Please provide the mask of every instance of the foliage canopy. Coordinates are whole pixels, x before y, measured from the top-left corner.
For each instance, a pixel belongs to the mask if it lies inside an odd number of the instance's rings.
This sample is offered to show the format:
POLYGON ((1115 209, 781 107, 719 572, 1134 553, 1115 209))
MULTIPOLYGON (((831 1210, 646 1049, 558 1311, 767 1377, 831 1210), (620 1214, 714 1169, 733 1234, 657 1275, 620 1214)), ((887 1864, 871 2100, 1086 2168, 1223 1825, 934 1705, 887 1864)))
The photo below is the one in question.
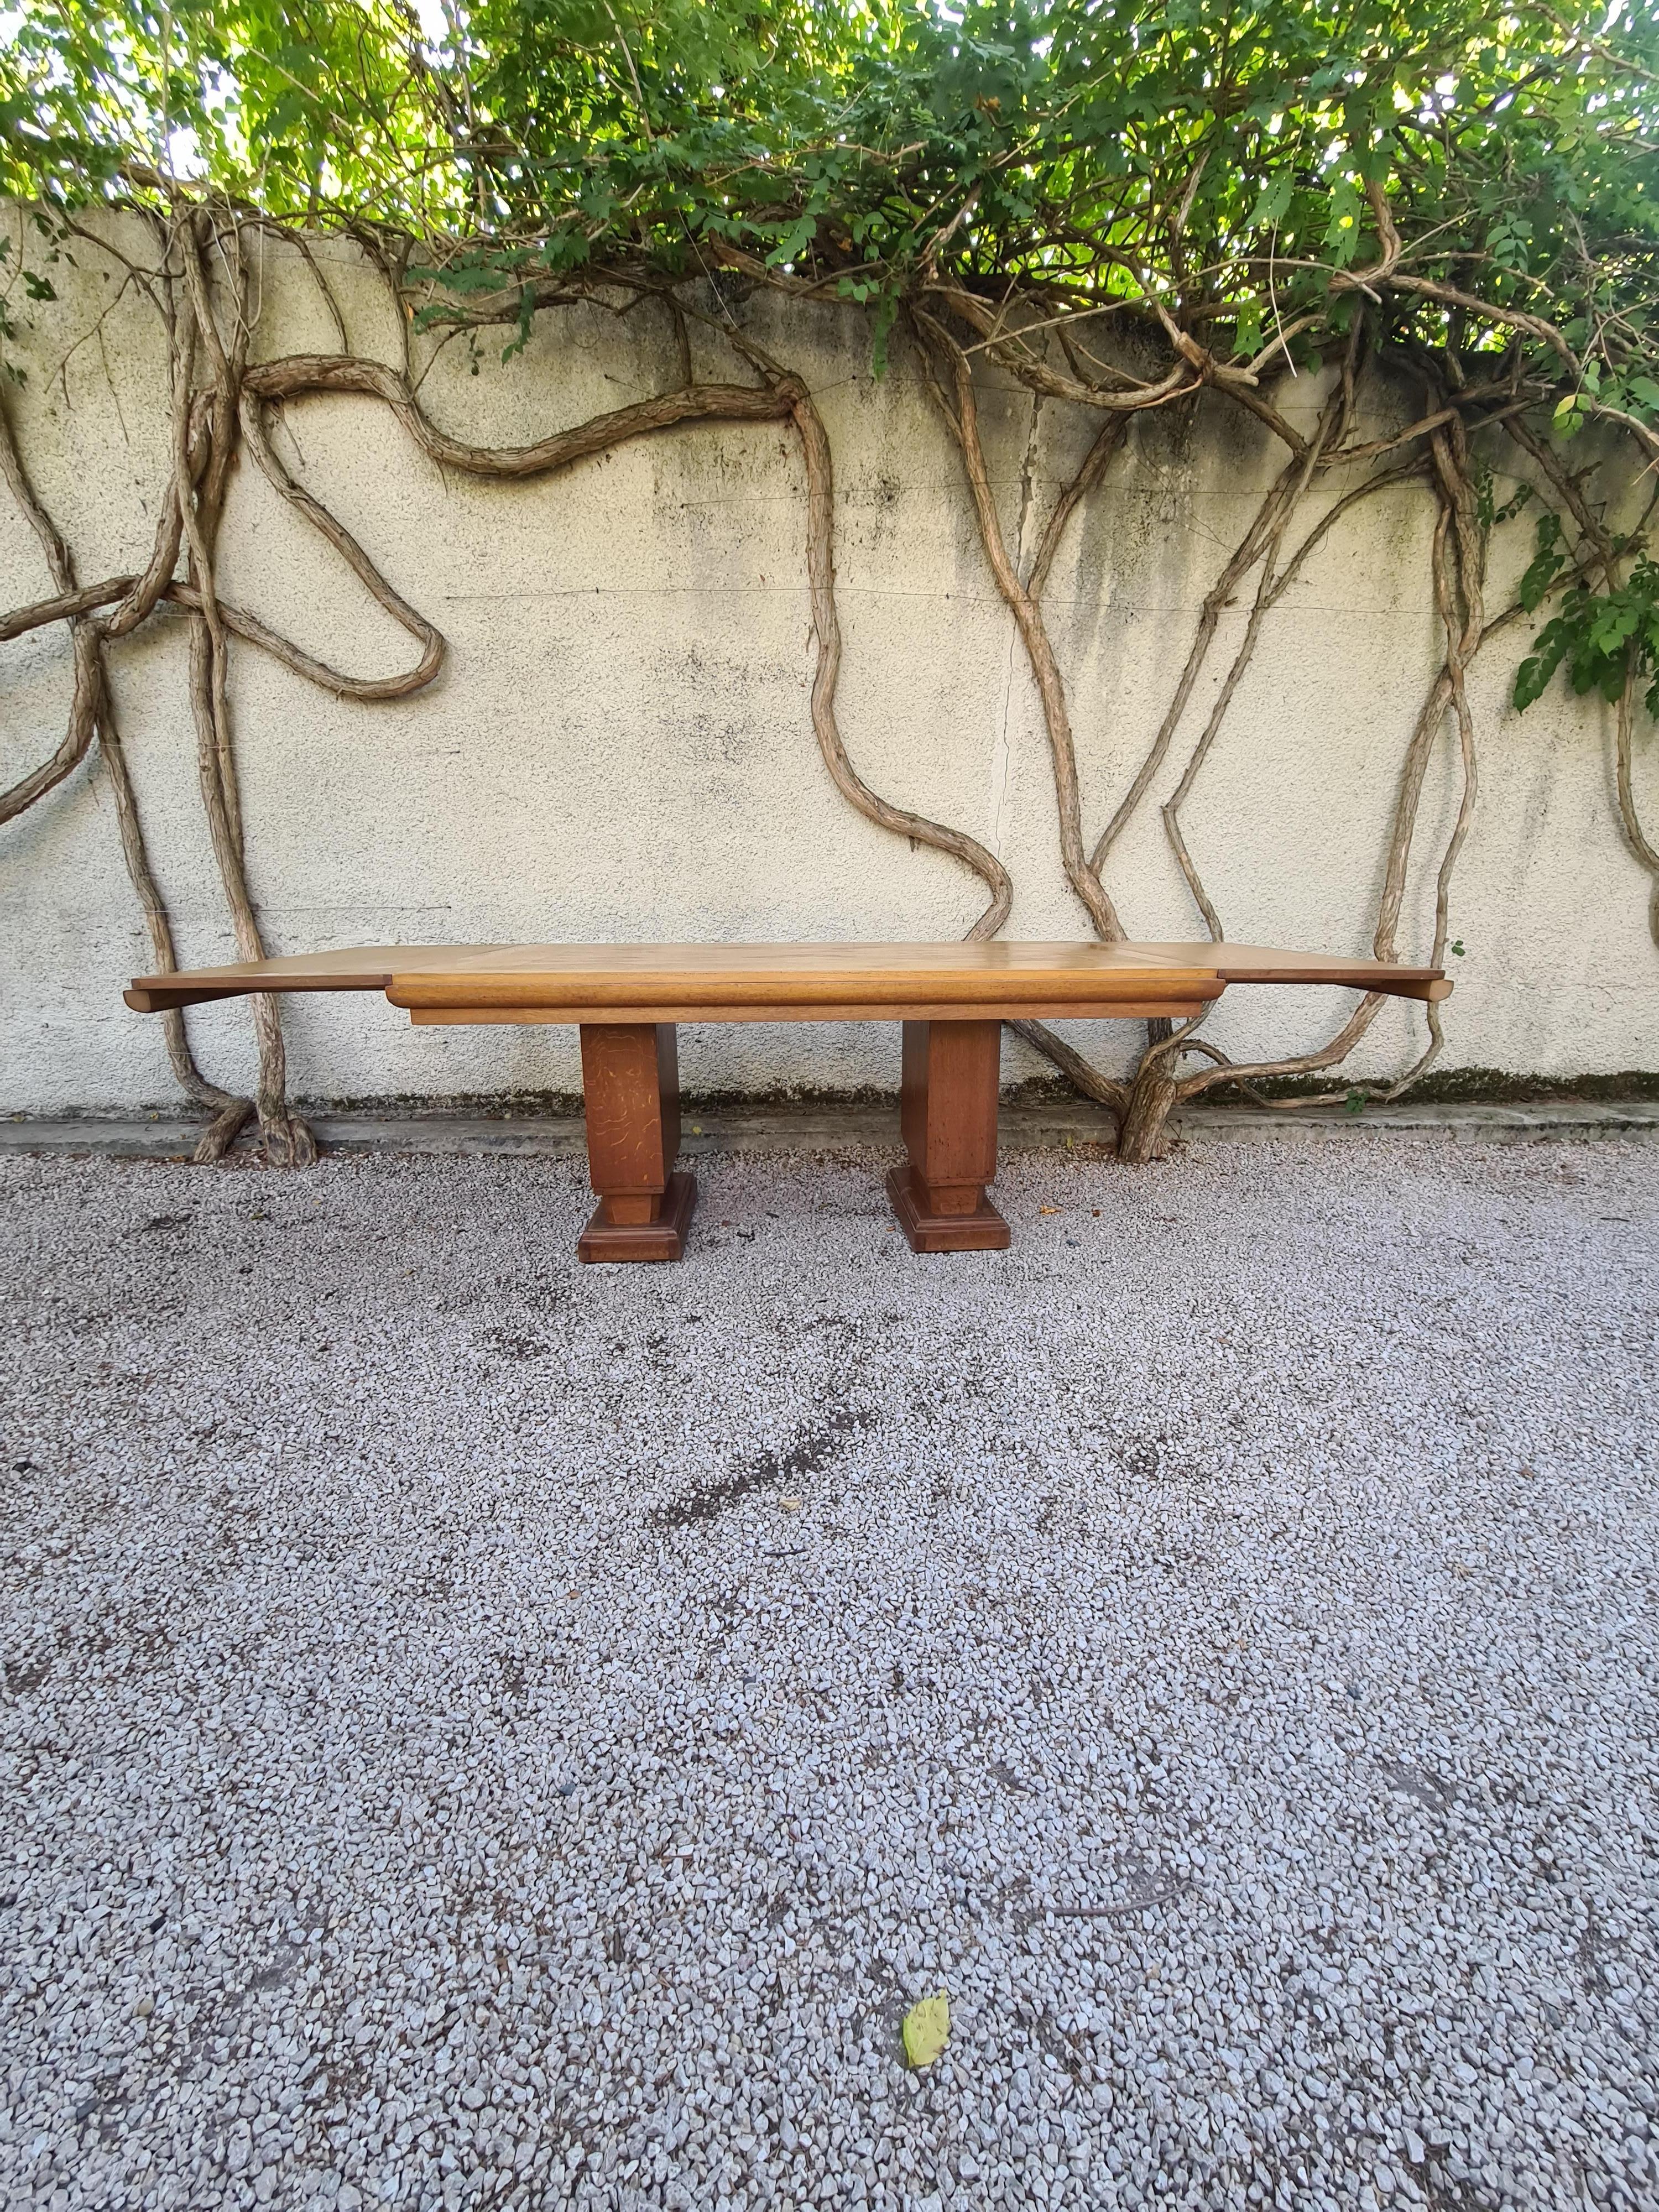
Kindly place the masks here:
MULTIPOLYGON (((1015 285, 1068 307, 1145 315, 1156 302, 1238 361, 1279 342, 1316 351, 1364 295, 1332 278, 1377 258, 1381 209, 1401 238, 1401 270, 1548 324, 1572 358, 1566 416, 1604 403, 1659 422, 1650 342, 1659 228, 1659 22, 1650 9, 1429 0, 1052 0, 956 9, 924 0, 446 0, 420 17, 405 0, 25 0, 0 69, 0 189, 53 206, 198 186, 284 220, 380 225, 422 240, 458 291, 641 262, 674 276, 737 255, 781 278, 891 302, 926 270, 991 293, 1015 285)), ((1455 304, 1430 300, 1416 311, 1438 339, 1455 304)), ((1516 328, 1464 310, 1502 345, 1516 328)))

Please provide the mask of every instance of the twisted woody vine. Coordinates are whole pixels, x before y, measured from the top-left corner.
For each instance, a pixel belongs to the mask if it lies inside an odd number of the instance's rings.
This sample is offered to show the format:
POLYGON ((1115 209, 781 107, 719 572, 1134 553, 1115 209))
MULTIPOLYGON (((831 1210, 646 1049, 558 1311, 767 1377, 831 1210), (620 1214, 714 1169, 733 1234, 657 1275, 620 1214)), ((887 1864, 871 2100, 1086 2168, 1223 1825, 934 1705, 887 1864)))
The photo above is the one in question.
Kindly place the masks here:
MULTIPOLYGON (((1651 325, 1659 256, 1659 27, 1642 9, 1306 4, 1257 12, 1218 0, 1006 8, 501 0, 422 14, 396 0, 91 9, 29 0, 0 71, 0 188, 14 200, 0 341, 14 385, 20 329, 67 259, 148 299, 167 331, 171 459, 151 555, 140 572, 88 578, 35 490, 0 380, 0 467, 40 550, 50 592, 0 616, 0 641, 64 625, 74 682, 63 741, 0 798, 0 825, 43 805, 94 755, 102 763, 155 971, 177 961, 114 709, 109 669, 124 641, 160 618, 184 625, 201 800, 240 957, 269 952, 251 882, 237 779, 236 660, 251 650, 338 697, 391 706, 434 682, 446 641, 276 450, 273 422, 318 394, 383 407, 444 468, 506 480, 546 477, 635 438, 766 422, 793 432, 805 467, 804 543, 816 659, 809 711, 823 763, 846 801, 883 828, 948 854, 984 884, 977 939, 1003 927, 1013 887, 998 856, 963 830, 890 804, 863 779, 839 726, 832 447, 805 379, 744 327, 744 303, 770 291, 802 319, 837 301, 866 313, 874 376, 902 331, 957 457, 988 573, 1016 629, 1044 718, 1065 880, 1100 939, 1127 937, 1111 866, 1122 832, 1173 774, 1160 821, 1198 916, 1214 939, 1224 927, 1182 831, 1182 811, 1279 604, 1340 518, 1385 490, 1417 487, 1434 514, 1425 586, 1439 653, 1401 750, 1375 912, 1375 957, 1443 960, 1455 873, 1480 793, 1469 667, 1504 633, 1524 644, 1512 696, 1524 708, 1558 680, 1607 700, 1619 829, 1652 884, 1648 920, 1659 943, 1659 847, 1639 808, 1638 755, 1659 708, 1659 574, 1646 531, 1659 490, 1659 372, 1651 325), (1122 461, 1136 416, 1206 404, 1243 410, 1284 458, 1204 599, 1162 716, 1103 826, 1085 828, 1064 664, 1044 620, 1044 589, 1066 532, 1103 526, 1094 495, 1122 461), (680 366, 674 387, 520 448, 473 445, 438 428, 418 396, 433 353, 455 341, 518 356, 540 319, 574 303, 662 318, 680 366), (410 668, 372 680, 325 665, 220 590, 217 544, 234 471, 255 468, 410 637, 410 668), (981 363, 1097 427, 1023 565, 994 500, 978 419, 981 363), (254 359, 253 270, 270 237, 301 255, 339 339, 337 352, 254 359), (393 363, 356 352, 316 240, 345 239, 388 289, 403 348, 393 363), (1425 777, 1448 746, 1461 779, 1454 823, 1437 853, 1431 945, 1400 943, 1425 777), (1533 556, 1513 600, 1488 605, 1488 549, 1497 529, 1531 527, 1533 556), (1317 377, 1317 419, 1298 428, 1282 403, 1293 376, 1317 377), (693 375, 693 330, 730 362, 724 381, 693 375), (1244 609, 1225 666, 1212 667, 1224 611, 1244 609)), ((1110 1079, 1041 1023, 1009 1024, 1114 1120, 1121 1158, 1156 1157, 1177 1104, 1226 1085, 1286 1112, 1324 1098, 1398 1097, 1443 1048, 1438 1006, 1417 1056, 1390 1081, 1268 1099, 1255 1085, 1339 1069, 1383 1003, 1368 995, 1315 1051, 1239 1065, 1187 1024, 1152 1023, 1133 1076, 1110 1079)), ((290 1103, 277 1004, 259 996, 257 1096, 234 1096, 202 1071, 181 1010, 164 1017, 173 1073, 207 1120, 197 1158, 219 1158, 252 1116, 273 1164, 308 1163, 315 1142, 290 1103)))

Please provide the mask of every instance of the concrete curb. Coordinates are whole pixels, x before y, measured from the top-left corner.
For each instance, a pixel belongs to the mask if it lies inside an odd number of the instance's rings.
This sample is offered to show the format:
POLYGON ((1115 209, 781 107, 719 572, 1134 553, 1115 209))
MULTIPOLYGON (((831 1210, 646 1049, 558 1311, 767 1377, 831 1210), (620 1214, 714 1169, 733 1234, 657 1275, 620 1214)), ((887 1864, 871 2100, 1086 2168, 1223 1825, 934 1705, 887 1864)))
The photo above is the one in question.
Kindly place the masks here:
MULTIPOLYGON (((1513 1144, 1558 1139, 1659 1139, 1659 1101, 1401 1105, 1370 1109, 1357 1116, 1337 1109, 1283 1113, 1259 1109, 1190 1109, 1175 1117, 1172 1127, 1185 1143, 1272 1141, 1294 1131, 1331 1140, 1376 1136, 1433 1134, 1464 1142, 1513 1144)), ((582 1121, 575 1116, 324 1113, 309 1116, 321 1144, 330 1152, 580 1156, 584 1148, 582 1121)), ((897 1150, 896 1102, 892 1105, 775 1107, 685 1117, 682 1148, 685 1153, 834 1150, 856 1145, 897 1150)), ((201 1121, 161 1115, 139 1118, 85 1117, 0 1120, 0 1152, 155 1159, 189 1157, 200 1136, 201 1121)), ((1109 1144, 1111 1132, 1105 1116, 1085 1103, 1004 1106, 1000 1128, 1003 1149, 1012 1152, 1109 1144)))

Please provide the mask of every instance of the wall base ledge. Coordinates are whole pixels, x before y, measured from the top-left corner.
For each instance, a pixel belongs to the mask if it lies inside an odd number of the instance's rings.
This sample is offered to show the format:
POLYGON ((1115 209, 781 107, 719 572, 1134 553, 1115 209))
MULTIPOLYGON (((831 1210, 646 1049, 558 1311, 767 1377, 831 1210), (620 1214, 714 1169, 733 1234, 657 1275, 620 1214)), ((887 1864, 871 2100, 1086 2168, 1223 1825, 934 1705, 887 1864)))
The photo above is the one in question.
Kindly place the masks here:
MULTIPOLYGON (((1187 1107, 1172 1117, 1171 1133, 1184 1143, 1273 1141, 1296 1130, 1330 1141, 1359 1136, 1432 1134, 1468 1142, 1508 1143, 1614 1138, 1659 1140, 1659 1100, 1554 1101, 1529 1103, 1401 1103, 1352 1113, 1341 1107, 1290 1111, 1212 1106, 1187 1107)), ((501 1115, 354 1112, 308 1116, 325 1151, 580 1157, 585 1149, 581 1120, 572 1115, 501 1115)), ((683 1132, 683 1154, 834 1149, 851 1146, 898 1146, 896 1101, 892 1106, 777 1106, 687 1115, 683 1132)), ((139 1158, 188 1158, 205 1124, 202 1121, 159 1115, 131 1117, 16 1117, 0 1121, 0 1155, 41 1153, 139 1158)), ((1004 1152, 1109 1146, 1109 1121, 1097 1108, 1064 1102, 1004 1103, 1000 1142, 1004 1152)), ((247 1156, 252 1139, 245 1136, 232 1159, 247 1156)))

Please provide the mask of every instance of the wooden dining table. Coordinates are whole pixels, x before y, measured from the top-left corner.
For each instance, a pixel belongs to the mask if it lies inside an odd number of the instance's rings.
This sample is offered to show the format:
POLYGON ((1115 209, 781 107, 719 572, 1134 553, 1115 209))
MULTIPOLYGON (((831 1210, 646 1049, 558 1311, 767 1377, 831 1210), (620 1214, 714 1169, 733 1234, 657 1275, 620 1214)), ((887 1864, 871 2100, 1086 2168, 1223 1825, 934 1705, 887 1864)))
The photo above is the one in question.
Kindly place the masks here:
POLYGON ((1441 969, 1225 943, 996 942, 374 946, 291 956, 136 978, 124 996, 134 1011, 150 1013, 264 993, 378 992, 418 1025, 568 1024, 580 1029, 590 1181, 599 1201, 577 1245, 583 1261, 663 1261, 682 1256, 696 1194, 694 1176, 675 1165, 680 1136, 677 1030, 681 1023, 895 1021, 903 1025, 899 1124, 908 1158, 887 1176, 888 1195, 912 1248, 930 1252, 1006 1249, 1011 1231, 986 1193, 995 1175, 1001 1024, 1007 1019, 1188 1019, 1236 985, 1332 986, 1433 1002, 1451 991, 1441 969))

